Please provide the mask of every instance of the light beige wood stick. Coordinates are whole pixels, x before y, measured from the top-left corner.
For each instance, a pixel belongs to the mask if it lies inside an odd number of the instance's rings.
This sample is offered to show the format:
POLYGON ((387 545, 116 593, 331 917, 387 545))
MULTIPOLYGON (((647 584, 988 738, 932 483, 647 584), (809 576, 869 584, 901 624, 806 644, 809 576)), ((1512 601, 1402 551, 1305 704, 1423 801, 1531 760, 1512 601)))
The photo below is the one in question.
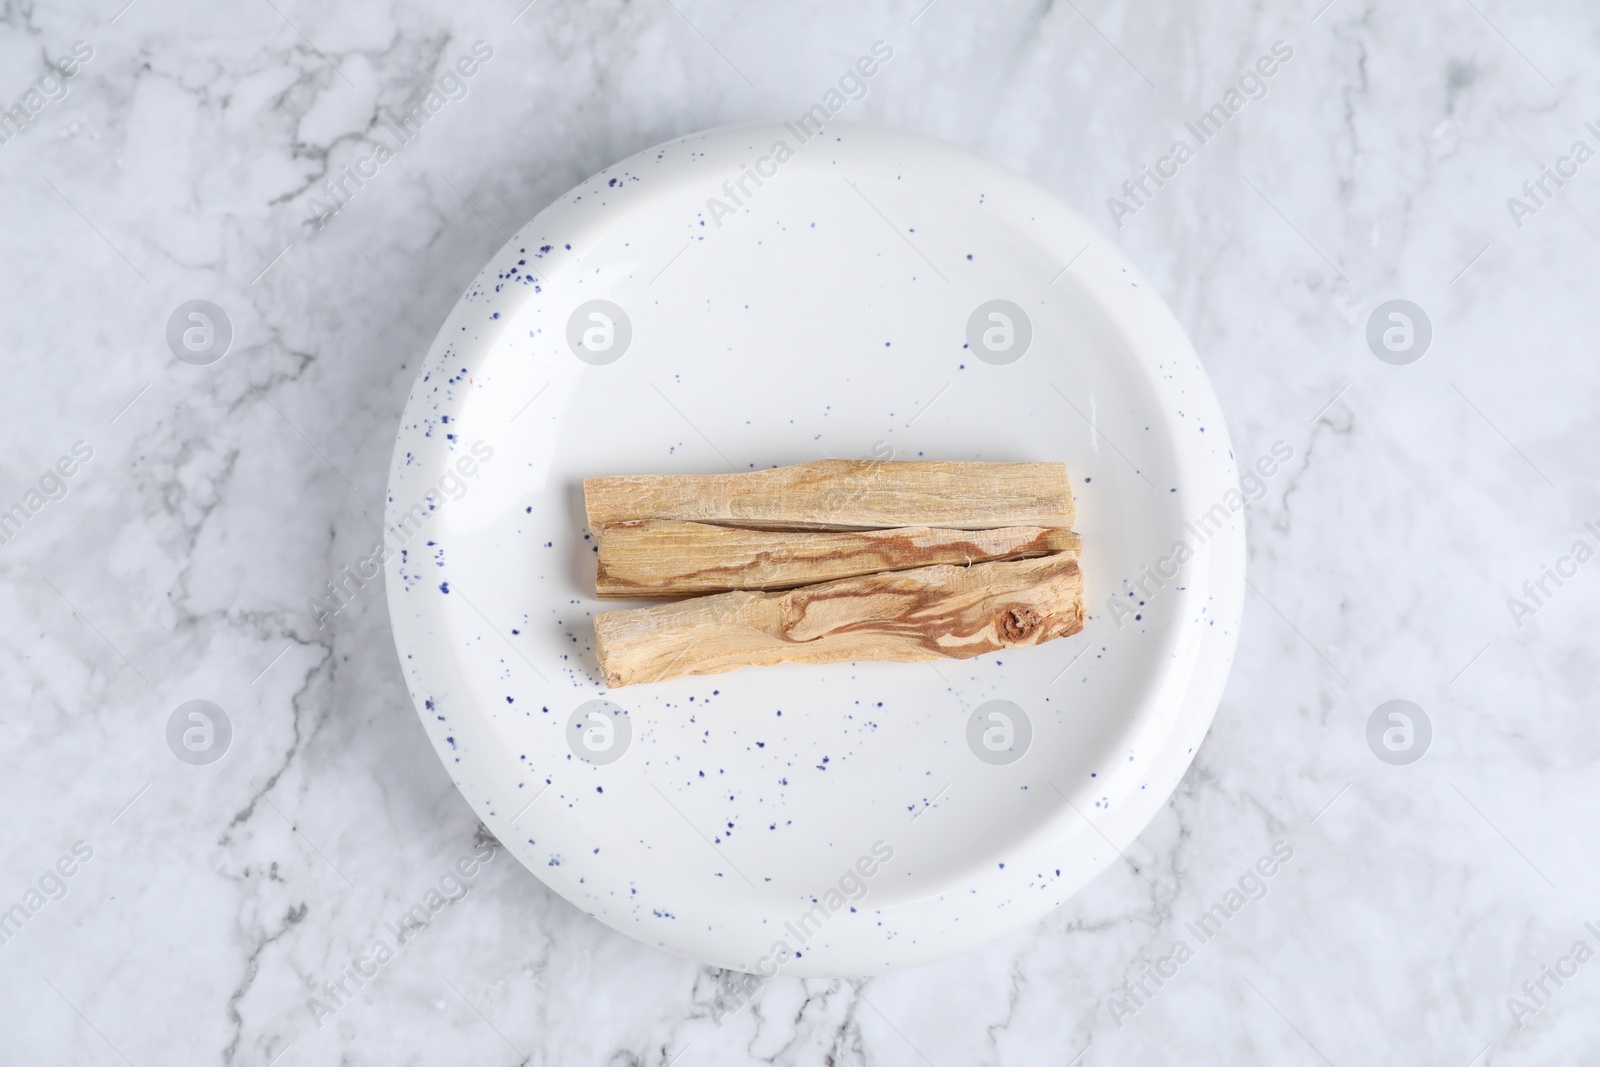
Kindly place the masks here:
POLYGON ((983 529, 1007 526, 1071 527, 1074 515, 1066 468, 1062 463, 919 462, 828 460, 737 474, 592 477, 584 482, 587 517, 592 531, 606 523, 640 519, 667 519, 764 528, 824 529, 924 527, 983 529))
POLYGON ((734 589, 781 590, 848 577, 939 564, 966 565, 997 560, 1032 558, 1059 552, 1078 552, 1082 540, 1073 531, 1029 526, 972 531, 916 527, 885 530, 818 531, 774 531, 669 520, 638 520, 601 525, 598 532, 597 596, 603 599, 644 599, 720 592, 734 589))
POLYGON ((967 567, 941 565, 851 578, 775 593, 738 591, 648 607, 608 611, 595 616, 596 648, 607 685, 617 687, 690 675, 720 673, 742 666, 875 660, 910 662, 946 657, 962 659, 1004 649, 1037 644, 1078 632, 1083 624, 1082 581, 1076 555, 1068 553, 1021 561, 980 563, 967 567))

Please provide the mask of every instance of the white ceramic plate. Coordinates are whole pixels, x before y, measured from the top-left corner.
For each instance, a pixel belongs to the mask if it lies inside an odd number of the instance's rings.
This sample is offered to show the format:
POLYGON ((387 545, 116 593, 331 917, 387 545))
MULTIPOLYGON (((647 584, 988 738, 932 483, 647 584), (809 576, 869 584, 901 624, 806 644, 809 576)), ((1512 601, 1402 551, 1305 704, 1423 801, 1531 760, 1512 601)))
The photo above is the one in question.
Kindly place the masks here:
POLYGON ((537 216, 498 253, 458 303, 428 352, 399 431, 389 485, 387 590, 399 654, 422 721, 457 785, 491 830, 543 881, 582 910, 643 942, 725 967, 800 975, 864 975, 950 956, 1035 921, 1113 862, 1167 800, 1210 723, 1232 658, 1243 596, 1244 538, 1228 435, 1204 371, 1169 311, 1119 251, 1077 214, 1032 183, 949 146, 904 134, 840 124, 802 144, 792 126, 756 125, 710 131, 647 150, 596 175, 537 216), (742 471, 824 458, 886 458, 1066 461, 1077 502, 1090 621, 1074 638, 974 660, 759 668, 606 691, 593 650, 594 593, 594 545, 586 533, 580 480, 600 474, 742 471))

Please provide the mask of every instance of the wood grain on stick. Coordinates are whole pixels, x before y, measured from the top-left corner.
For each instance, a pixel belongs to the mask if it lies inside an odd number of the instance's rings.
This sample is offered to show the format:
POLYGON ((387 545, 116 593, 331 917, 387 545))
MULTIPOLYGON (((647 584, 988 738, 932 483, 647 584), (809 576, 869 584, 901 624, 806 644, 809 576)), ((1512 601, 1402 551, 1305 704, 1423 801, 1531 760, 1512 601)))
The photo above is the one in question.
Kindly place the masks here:
POLYGON ((735 589, 780 590, 849 577, 939 564, 966 565, 997 560, 1020 559, 1080 550, 1081 540, 1073 531, 1030 526, 971 531, 917 527, 876 530, 824 531, 775 531, 670 520, 649 520, 603 524, 598 530, 597 595, 603 599, 643 599, 722 592, 735 589))
POLYGON ((598 530, 604 523, 643 519, 665 519, 773 529, 879 529, 917 526, 976 530, 1007 526, 1070 527, 1074 516, 1066 468, 1062 463, 905 462, 866 460, 828 460, 739 474, 620 476, 591 478, 583 482, 589 527, 598 530))
POLYGON ((654 606, 605 612, 595 617, 598 656, 607 685, 616 687, 689 675, 719 673, 743 666, 873 660, 909 662, 945 658, 963 659, 1004 649, 1033 645, 1078 632, 1083 624, 1082 580, 1075 552, 1024 560, 980 563, 965 567, 941 565, 843 579, 781 592, 737 591, 654 606))

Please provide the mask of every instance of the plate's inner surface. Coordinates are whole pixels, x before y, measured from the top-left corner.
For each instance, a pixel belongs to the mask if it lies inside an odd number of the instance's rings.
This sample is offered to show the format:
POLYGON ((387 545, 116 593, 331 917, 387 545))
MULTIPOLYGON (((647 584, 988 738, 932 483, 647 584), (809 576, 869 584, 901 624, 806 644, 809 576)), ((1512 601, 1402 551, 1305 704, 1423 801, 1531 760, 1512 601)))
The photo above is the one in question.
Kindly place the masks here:
POLYGON ((528 247, 523 273, 495 284, 524 287, 527 303, 486 328, 502 331, 452 421, 429 432, 454 434, 458 450, 493 451, 433 520, 425 553, 449 570, 449 641, 473 686, 469 703, 491 718, 507 760, 523 768, 529 799, 548 782, 535 815, 518 823, 537 848, 539 819, 567 819, 592 846, 643 879, 734 904, 776 906, 820 894, 879 840, 895 850, 872 889, 875 908, 958 889, 966 877, 1002 862, 1024 836, 1083 831, 1082 816, 1140 789, 1142 768, 1168 728, 1154 712, 1158 688, 1186 681, 1178 623, 1201 610, 1206 591, 1165 586, 1116 624, 1106 618, 1106 598, 1171 549, 1181 525, 1170 462, 1169 418, 1095 301, 1064 264, 994 218, 981 203, 882 169, 842 172, 819 151, 791 162, 720 226, 695 205, 707 191, 677 195, 683 210, 663 210, 645 188, 589 234, 547 234, 548 251, 528 247), (1077 637, 973 660, 759 668, 606 691, 593 652, 592 615, 622 605, 594 599, 594 542, 586 536, 580 482, 592 475, 740 471, 825 458, 887 458, 1067 462, 1077 506, 1090 622, 1077 637), (621 760, 599 767, 576 760, 567 739, 568 717, 579 704, 603 695, 628 710, 633 736, 621 760), (976 706, 1002 698, 1025 710, 1034 734, 1027 755, 1009 766, 983 762, 968 745, 967 720, 976 706), (982 361, 967 345, 968 317, 997 297, 1023 307, 1034 332, 1027 354, 1006 366, 982 361), (572 310, 592 298, 612 301, 626 313, 632 337, 616 362, 593 366, 576 358, 566 339, 572 310))

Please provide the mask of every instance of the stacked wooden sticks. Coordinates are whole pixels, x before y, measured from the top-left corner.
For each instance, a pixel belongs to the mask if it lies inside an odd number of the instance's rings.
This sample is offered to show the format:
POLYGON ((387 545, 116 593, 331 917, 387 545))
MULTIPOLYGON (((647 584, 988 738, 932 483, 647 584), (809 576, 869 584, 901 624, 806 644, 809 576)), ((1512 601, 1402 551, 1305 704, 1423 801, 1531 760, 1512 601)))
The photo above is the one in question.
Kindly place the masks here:
POLYGON ((617 476, 585 480, 588 523, 598 540, 597 596, 614 599, 693 598, 596 615, 596 647, 607 684, 614 687, 758 665, 871 660, 911 661, 969 657, 1072 635, 1083 627, 1080 538, 1070 530, 1074 509, 1064 464, 1059 463, 892 462, 830 460, 741 474, 696 476, 617 476))

